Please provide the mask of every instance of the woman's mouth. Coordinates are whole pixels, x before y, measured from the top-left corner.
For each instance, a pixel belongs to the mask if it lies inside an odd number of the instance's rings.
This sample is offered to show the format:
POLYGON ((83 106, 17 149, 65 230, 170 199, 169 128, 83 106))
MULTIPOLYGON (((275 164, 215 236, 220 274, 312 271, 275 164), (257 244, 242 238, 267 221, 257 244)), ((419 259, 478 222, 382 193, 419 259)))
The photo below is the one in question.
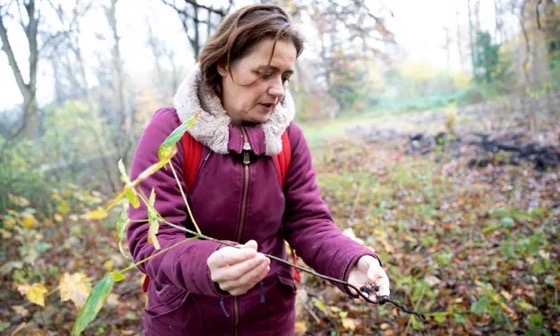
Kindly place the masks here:
POLYGON ((274 104, 270 103, 261 103, 260 105, 264 106, 266 108, 271 108, 275 105, 274 104))

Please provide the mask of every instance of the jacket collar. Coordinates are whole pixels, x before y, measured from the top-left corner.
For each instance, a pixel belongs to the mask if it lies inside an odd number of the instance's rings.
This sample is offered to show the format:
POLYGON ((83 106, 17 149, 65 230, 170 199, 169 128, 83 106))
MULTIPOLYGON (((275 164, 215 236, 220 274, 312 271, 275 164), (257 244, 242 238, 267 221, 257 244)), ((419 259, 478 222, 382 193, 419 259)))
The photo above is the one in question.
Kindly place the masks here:
MULTIPOLYGON (((199 111, 199 115, 193 126, 187 130, 196 140, 207 146, 215 152, 221 154, 226 154, 232 149, 236 151, 237 144, 230 143, 230 132, 239 127, 230 126, 231 121, 214 90, 203 83, 198 65, 183 81, 174 97, 174 106, 180 119, 183 123, 199 111)), ((282 102, 278 104, 268 120, 259 126, 264 134, 264 152, 267 156, 272 156, 281 152, 282 148, 281 136, 294 118, 295 112, 294 103, 290 94, 287 90, 282 102)), ((263 138, 258 136, 250 136, 250 142, 256 154, 261 154, 259 149, 263 147, 262 143, 253 143, 258 139, 263 138)))

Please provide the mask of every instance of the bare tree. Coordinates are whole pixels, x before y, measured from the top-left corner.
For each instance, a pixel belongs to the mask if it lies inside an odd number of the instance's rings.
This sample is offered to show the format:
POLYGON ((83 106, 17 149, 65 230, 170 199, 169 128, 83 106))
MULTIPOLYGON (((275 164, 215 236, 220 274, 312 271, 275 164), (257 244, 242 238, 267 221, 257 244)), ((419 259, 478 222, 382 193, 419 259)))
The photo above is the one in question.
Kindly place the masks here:
POLYGON ((37 8, 34 0, 21 1, 11 2, 7 5, 0 5, 0 36, 2 43, 2 49, 6 55, 13 74, 23 99, 23 116, 21 126, 13 133, 12 137, 22 136, 30 138, 38 135, 39 127, 39 110, 36 96, 37 82, 37 68, 39 57, 39 49, 37 41, 38 33, 38 28, 41 20, 41 16, 40 12, 37 8), (11 11, 17 11, 17 21, 25 33, 27 45, 29 52, 28 61, 26 65, 29 76, 27 82, 24 78, 8 35, 8 26, 5 21, 12 16, 11 11))
POLYGON ((123 60, 121 55, 120 38, 118 31, 117 4, 118 0, 110 0, 109 5, 104 8, 106 17, 109 25, 112 42, 111 51, 112 65, 111 70, 112 84, 114 96, 114 104, 112 114, 117 116, 116 132, 114 135, 114 146, 118 158, 122 158, 125 164, 129 164, 130 158, 130 150, 134 142, 133 135, 133 110, 128 106, 125 89, 125 77, 123 60))
POLYGON ((220 7, 208 6, 196 0, 162 0, 162 2, 176 11, 180 18, 185 32, 191 45, 195 59, 198 59, 198 56, 206 40, 225 16, 226 16, 233 6, 234 0, 228 0, 226 4, 220 7))
POLYGON ((330 1, 312 1, 295 9, 300 13, 308 13, 317 33, 319 40, 319 57, 315 60, 321 67, 319 86, 323 86, 329 94, 336 99, 339 109, 332 109, 329 117, 334 118, 341 110, 349 107, 357 90, 363 86, 358 87, 353 85, 361 82, 361 79, 367 76, 368 66, 360 66, 366 59, 377 58, 385 59, 385 53, 381 50, 383 46, 395 43, 393 34, 386 27, 383 18, 372 13, 363 1, 358 0, 339 2, 341 1, 328 0, 330 1))

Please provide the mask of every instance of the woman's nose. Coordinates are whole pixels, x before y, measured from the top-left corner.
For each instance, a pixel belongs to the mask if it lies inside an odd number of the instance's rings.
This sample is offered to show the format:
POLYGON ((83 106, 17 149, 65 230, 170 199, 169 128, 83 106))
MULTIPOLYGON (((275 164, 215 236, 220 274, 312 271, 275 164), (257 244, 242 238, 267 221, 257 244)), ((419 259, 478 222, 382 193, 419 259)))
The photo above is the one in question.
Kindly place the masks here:
POLYGON ((278 77, 271 81, 270 80, 270 85, 267 91, 268 94, 272 96, 278 97, 282 97, 284 94, 285 90, 283 82, 281 77, 278 77))

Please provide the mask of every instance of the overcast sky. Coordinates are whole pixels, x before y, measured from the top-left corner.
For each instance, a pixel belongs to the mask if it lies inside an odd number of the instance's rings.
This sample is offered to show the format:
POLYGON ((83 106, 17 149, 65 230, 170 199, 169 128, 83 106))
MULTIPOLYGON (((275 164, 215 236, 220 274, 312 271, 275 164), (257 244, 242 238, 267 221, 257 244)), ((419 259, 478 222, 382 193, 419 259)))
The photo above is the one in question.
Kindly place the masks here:
MULTIPOLYGON (((399 0, 397 1, 385 1, 385 6, 389 8, 394 15, 388 19, 388 27, 395 35, 398 43, 407 53, 412 60, 429 63, 436 68, 446 68, 446 52, 443 47, 445 39, 445 27, 456 29, 456 13, 458 9, 464 20, 466 9, 466 0, 399 0)), ((147 16, 155 25, 155 33, 176 44, 174 50, 186 65, 193 62, 189 49, 187 40, 176 14, 172 10, 153 1, 140 0, 120 0, 117 7, 123 56, 128 73, 142 70, 146 64, 152 64, 153 59, 145 41, 146 21, 147 16)), ((21 103, 22 99, 4 53, 0 51, 0 109, 5 109, 21 103)), ((40 103, 48 102, 52 97, 52 73, 44 67, 40 68, 38 96, 40 103)), ((106 25, 106 19, 99 17, 92 17, 82 23, 85 35, 95 41, 94 35, 99 25, 106 25)), ((12 35, 12 44, 19 58, 23 60, 27 57, 23 36, 12 35)), ((481 10, 483 21, 491 22, 493 8, 490 6, 481 10)), ((90 56, 92 63, 96 43, 85 43, 85 54, 90 56)), ((373 9, 380 1, 370 0, 368 6, 373 9)), ((451 66, 457 68, 456 57, 453 57, 451 66)), ((240 5, 252 2, 249 0, 237 1, 240 5)), ((481 1, 487 5, 489 1, 481 1)))

